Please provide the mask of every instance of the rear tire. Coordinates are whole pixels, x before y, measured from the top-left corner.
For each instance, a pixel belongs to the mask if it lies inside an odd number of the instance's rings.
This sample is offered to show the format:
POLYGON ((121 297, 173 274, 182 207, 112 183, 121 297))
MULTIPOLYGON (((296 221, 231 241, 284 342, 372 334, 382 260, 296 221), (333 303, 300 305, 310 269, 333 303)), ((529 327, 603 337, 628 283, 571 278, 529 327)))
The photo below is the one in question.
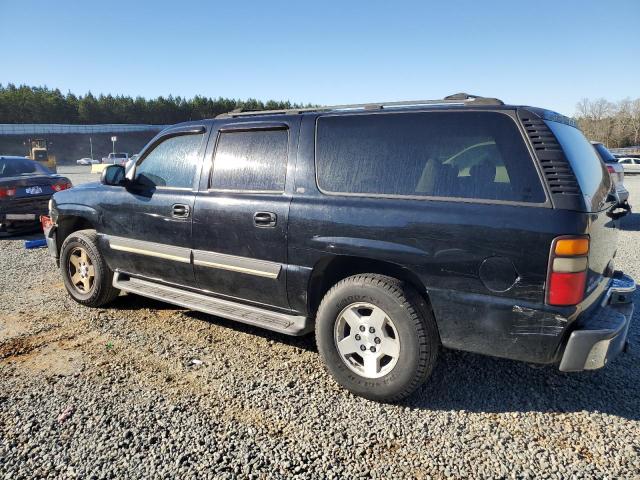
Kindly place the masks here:
POLYGON ((87 229, 71 233, 65 240, 61 248, 60 259, 60 267, 65 287, 72 298, 80 304, 91 307, 100 307, 112 301, 119 295, 120 291, 112 286, 113 278, 113 273, 107 265, 98 248, 96 231, 87 229))
POLYGON ((316 338, 319 351, 329 372, 338 383, 354 394, 376 401, 395 402, 407 397, 426 381, 435 365, 439 344, 439 338, 435 321, 425 300, 409 285, 395 278, 377 274, 359 274, 340 281, 325 295, 318 310, 316 321, 316 338))

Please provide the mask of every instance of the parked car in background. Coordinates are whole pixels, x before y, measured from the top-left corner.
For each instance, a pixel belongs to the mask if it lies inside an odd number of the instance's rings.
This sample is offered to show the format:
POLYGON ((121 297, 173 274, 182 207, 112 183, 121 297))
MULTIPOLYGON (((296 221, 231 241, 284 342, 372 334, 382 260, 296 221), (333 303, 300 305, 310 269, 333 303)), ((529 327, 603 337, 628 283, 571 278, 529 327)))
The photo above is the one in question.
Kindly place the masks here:
POLYGON ((102 158, 102 163, 109 164, 114 164, 125 165, 129 158, 129 154, 120 152, 121 153, 110 153, 105 157, 102 158))
POLYGON ((39 216, 48 213, 48 202, 54 193, 71 188, 72 184, 68 178, 54 173, 37 162, 23 157, 5 156, 0 156, 0 235, 10 234, 36 230, 40 227, 39 216))
POLYGON ((612 179, 614 187, 619 199, 624 202, 628 200, 629 193, 624 184, 624 175, 625 171, 622 165, 618 164, 618 159, 607 149, 603 143, 593 141, 591 142, 599 157, 606 167, 612 179))
POLYGON ((635 158, 627 157, 618 159, 618 163, 623 166, 624 172, 626 174, 640 174, 640 158, 635 158))
POLYGON ((99 160, 86 157, 76 161, 77 164, 80 165, 86 165, 99 164, 102 162, 99 160))
POLYGON ((612 193, 612 180, 593 148, 572 120, 541 108, 505 105, 500 100, 460 94, 436 101, 404 102, 257 112, 231 112, 213 119, 188 122, 165 129, 150 142, 130 168, 110 164, 103 173, 100 181, 55 194, 45 234, 69 295, 83 306, 100 307, 126 291, 291 335, 301 335, 315 330, 318 350, 334 380, 354 393, 375 400, 396 401, 412 393, 430 376, 441 346, 533 363, 554 365, 566 372, 602 368, 624 349, 633 311, 634 280, 615 268, 619 218, 629 211, 612 193))

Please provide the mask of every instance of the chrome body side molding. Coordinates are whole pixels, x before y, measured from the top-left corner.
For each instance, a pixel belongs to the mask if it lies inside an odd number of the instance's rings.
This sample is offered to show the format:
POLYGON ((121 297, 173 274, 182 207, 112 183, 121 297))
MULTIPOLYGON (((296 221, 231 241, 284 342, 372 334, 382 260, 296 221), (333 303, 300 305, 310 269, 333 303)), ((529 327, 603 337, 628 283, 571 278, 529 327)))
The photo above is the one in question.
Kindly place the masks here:
POLYGON ((106 236, 111 249, 121 251, 133 253, 141 255, 150 256, 186 263, 191 263, 191 250, 187 248, 168 245, 158 243, 113 236, 106 236))
POLYGON ((275 279, 279 277, 282 267, 279 263, 201 250, 192 250, 188 248, 175 246, 140 240, 104 235, 111 249, 119 251, 160 258, 185 263, 193 263, 194 265, 231 271, 268 278, 275 279))
POLYGON ((283 266, 277 263, 249 258, 199 250, 193 250, 193 261, 195 265, 232 271, 270 278, 277 279, 283 266))

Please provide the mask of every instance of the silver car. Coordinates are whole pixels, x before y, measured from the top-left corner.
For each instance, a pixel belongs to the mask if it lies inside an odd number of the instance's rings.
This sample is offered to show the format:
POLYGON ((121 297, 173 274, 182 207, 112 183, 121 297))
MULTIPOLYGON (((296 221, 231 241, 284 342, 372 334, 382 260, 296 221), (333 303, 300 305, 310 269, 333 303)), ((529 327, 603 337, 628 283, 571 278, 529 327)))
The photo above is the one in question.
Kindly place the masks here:
POLYGON ((640 174, 640 158, 635 158, 628 157, 624 158, 620 158, 618 161, 619 164, 623 166, 624 172, 626 174, 640 174))

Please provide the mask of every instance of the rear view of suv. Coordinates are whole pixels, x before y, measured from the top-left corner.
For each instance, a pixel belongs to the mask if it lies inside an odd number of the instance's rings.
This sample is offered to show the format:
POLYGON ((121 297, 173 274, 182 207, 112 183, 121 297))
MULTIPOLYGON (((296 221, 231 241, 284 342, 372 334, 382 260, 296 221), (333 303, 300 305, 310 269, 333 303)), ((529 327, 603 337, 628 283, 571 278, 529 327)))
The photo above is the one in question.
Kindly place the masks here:
POLYGON ((536 363, 557 365, 563 372, 601 368, 624 348, 633 306, 634 281, 615 268, 617 219, 627 211, 613 191, 611 179, 595 151, 569 118, 538 108, 504 105, 500 100, 460 94, 441 100, 256 112, 235 111, 213 119, 176 125, 160 133, 126 169, 115 164, 104 171, 101 182, 55 194, 46 231, 49 248, 59 263, 67 292, 79 303, 94 307, 106 304, 124 290, 290 335, 315 333, 320 354, 334 380, 355 394, 381 401, 396 401, 409 395, 427 379, 442 347, 536 363))

